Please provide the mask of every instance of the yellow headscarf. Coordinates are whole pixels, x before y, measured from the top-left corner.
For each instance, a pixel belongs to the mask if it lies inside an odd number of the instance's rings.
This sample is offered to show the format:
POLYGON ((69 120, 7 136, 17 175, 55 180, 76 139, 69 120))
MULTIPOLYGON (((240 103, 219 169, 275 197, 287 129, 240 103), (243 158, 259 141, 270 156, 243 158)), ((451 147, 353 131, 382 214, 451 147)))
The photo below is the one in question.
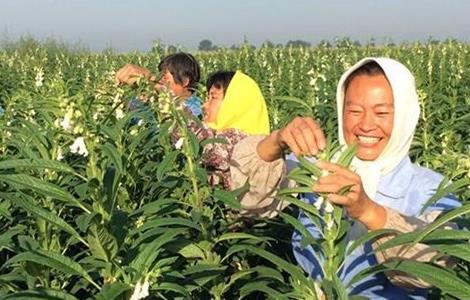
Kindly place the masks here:
POLYGON ((270 131, 269 119, 266 104, 264 98, 258 85, 253 79, 240 71, 236 71, 227 89, 215 122, 207 124, 210 128, 220 131, 231 128, 237 129, 251 135, 261 134, 268 135, 270 131))

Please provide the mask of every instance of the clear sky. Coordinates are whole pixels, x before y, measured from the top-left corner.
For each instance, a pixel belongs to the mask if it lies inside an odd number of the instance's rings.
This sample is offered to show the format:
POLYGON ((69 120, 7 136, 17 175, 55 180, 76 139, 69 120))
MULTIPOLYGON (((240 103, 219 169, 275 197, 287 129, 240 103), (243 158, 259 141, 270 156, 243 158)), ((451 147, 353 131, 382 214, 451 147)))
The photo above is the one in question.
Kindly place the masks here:
POLYGON ((374 38, 379 42, 389 38, 395 42, 425 40, 431 37, 438 39, 453 37, 470 43, 470 1, 466 0, 341 0, 235 0, 227 1, 205 0, 173 0, 169 1, 149 0, 0 0, 0 33, 3 38, 15 39, 20 36, 29 35, 39 39, 53 37, 68 43, 80 42, 93 50, 100 50, 107 47, 112 47, 120 51, 137 50, 148 50, 155 40, 159 40, 167 44, 181 45, 189 50, 195 50, 202 39, 210 39, 215 45, 228 46, 241 43, 245 36, 250 43, 258 45, 264 41, 269 40, 275 43, 285 43, 289 40, 301 39, 314 44, 322 40, 332 40, 336 37, 346 37, 364 42, 374 38))

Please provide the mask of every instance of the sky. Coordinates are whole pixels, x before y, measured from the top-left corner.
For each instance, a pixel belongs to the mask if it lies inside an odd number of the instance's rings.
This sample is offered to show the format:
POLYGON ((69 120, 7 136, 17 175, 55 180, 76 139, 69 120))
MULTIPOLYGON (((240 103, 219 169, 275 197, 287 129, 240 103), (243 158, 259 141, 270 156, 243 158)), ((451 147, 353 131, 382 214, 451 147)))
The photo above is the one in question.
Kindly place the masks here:
POLYGON ((214 45, 229 47, 234 44, 240 44, 244 39, 257 46, 268 40, 276 44, 299 39, 315 44, 323 40, 333 41, 337 38, 347 37, 364 43, 374 38, 378 43, 390 40, 396 43, 415 41, 425 41, 431 37, 440 40, 451 37, 470 43, 470 0, 322 0, 234 0, 230 1, 202 0, 174 0, 170 1, 148 0, 0 0, 0 39, 5 40, 15 40, 22 36, 30 36, 41 40, 51 37, 70 44, 80 44, 97 51, 111 47, 118 51, 149 50, 157 40, 165 44, 179 45, 188 50, 196 50, 201 40, 210 39, 214 45))

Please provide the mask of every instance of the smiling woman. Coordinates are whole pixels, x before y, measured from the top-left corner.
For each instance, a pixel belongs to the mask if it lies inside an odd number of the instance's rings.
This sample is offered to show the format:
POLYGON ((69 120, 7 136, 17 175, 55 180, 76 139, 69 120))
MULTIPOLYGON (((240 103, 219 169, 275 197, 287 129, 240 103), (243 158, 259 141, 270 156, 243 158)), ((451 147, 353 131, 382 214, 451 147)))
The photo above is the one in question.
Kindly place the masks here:
MULTIPOLYGON (((350 169, 335 163, 320 161, 315 164, 324 172, 311 189, 312 193, 302 194, 302 200, 315 206, 323 198, 345 209, 346 219, 353 224, 345 238, 351 243, 363 236, 370 230, 395 229, 404 232, 412 232, 429 224, 443 211, 460 205, 451 195, 444 196, 422 213, 423 204, 435 193, 443 177, 435 172, 412 163, 408 155, 420 111, 413 74, 398 61, 386 58, 367 58, 360 61, 343 74, 339 81, 337 91, 337 104, 339 141, 341 145, 357 144, 357 152, 350 169)), ((319 150, 325 147, 326 139, 319 125, 309 118, 296 118, 284 128, 275 131, 267 137, 249 137, 240 142, 235 148, 232 160, 233 174, 237 177, 235 181, 241 185, 247 180, 253 186, 254 176, 258 176, 264 165, 265 171, 273 165, 281 165, 279 169, 272 168, 265 174, 266 180, 279 185, 285 184, 285 168, 290 169, 297 164, 297 156, 317 154, 319 150), (293 153, 283 160, 283 150, 291 149, 293 153)), ((400 246, 376 253, 372 250, 385 240, 377 239, 356 248, 344 260, 343 267, 333 270, 345 285, 356 275, 379 263, 402 259, 425 262, 429 262, 437 252, 431 251, 427 246, 419 244, 404 251, 400 246)), ((429 285, 424 282, 400 273, 379 273, 367 276, 349 287, 349 295, 358 295, 373 299, 425 299, 429 285)), ((295 257, 300 265, 312 278, 320 280, 327 275, 324 267, 326 259, 318 249, 304 245, 304 237, 321 241, 324 236, 319 223, 312 221, 308 213, 301 210, 298 218, 308 231, 308 235, 299 231, 294 231, 292 243, 295 257)), ((267 190, 251 189, 242 200, 242 206, 247 210, 263 215, 274 216, 287 204, 271 196, 275 186, 267 190)), ((449 262, 444 256, 436 260, 442 266, 449 262)))
POLYGON ((392 133, 394 116, 393 95, 390 85, 379 65, 375 63, 371 63, 361 70, 366 70, 368 71, 356 72, 350 76, 345 84, 345 103, 343 112, 344 116, 344 123, 343 125, 344 137, 347 144, 357 143, 357 157, 363 160, 372 160, 376 159, 386 146, 392 133))

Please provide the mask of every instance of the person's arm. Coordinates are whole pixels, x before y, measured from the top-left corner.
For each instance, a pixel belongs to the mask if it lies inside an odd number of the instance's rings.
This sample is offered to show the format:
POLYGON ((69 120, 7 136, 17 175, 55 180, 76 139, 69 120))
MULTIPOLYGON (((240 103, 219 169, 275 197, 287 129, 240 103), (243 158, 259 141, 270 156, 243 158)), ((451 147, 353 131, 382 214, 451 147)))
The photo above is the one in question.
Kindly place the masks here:
MULTIPOLYGON (((456 263, 450 256, 443 255, 429 246, 424 244, 419 243, 410 248, 407 246, 398 246, 386 249, 382 251, 376 251, 376 258, 379 264, 399 260, 410 260, 418 262, 429 262, 438 257, 434 262, 438 265, 448 268, 456 263)), ((402 233, 407 233, 422 229, 432 223, 439 215, 443 213, 442 210, 429 210, 418 217, 406 216, 391 208, 385 208, 387 213, 383 228, 391 229, 395 229, 402 233)), ((431 285, 422 280, 398 271, 387 271, 385 274, 390 281, 395 285, 409 289, 424 288, 430 288, 431 285)), ((397 236, 399 234, 390 234, 373 241, 373 249, 377 249, 379 246, 397 236)), ((444 227, 448 229, 457 227, 453 224, 448 224, 444 227)), ((449 200, 455 202, 455 200, 444 198, 439 201, 445 201, 449 200)))
POLYGON ((258 144, 267 137, 258 135, 256 136, 250 136, 240 141, 235 147, 230 161, 231 189, 233 190, 244 187, 247 183, 249 188, 241 197, 240 202, 245 214, 263 217, 273 217, 288 204, 275 199, 274 195, 276 190, 280 187, 283 182, 285 183, 286 165, 282 157, 269 162, 262 159, 256 150, 258 144))
POLYGON ((259 142, 256 149, 258 156, 263 160, 267 162, 271 162, 281 158, 283 155, 285 150, 290 149, 296 156, 305 155, 315 155, 326 146, 326 140, 323 131, 313 119, 307 118, 297 117, 285 127, 281 129, 273 131, 271 134, 259 142))
POLYGON ((248 183, 250 188, 243 196, 240 203, 246 212, 264 217, 273 217, 288 204, 275 198, 275 192, 278 188, 287 186, 291 187, 295 185, 294 181, 289 181, 285 178, 288 171, 288 167, 294 164, 286 164, 284 160, 284 151, 290 148, 296 156, 304 154, 317 154, 319 150, 324 149, 326 142, 323 132, 318 125, 313 119, 297 117, 284 128, 274 131, 269 136, 251 136, 241 141, 235 146, 230 163, 231 176, 232 180, 232 189, 236 189, 241 187, 248 183))
POLYGON ((139 79, 144 78, 150 81, 155 81, 155 76, 147 69, 136 65, 130 64, 126 64, 116 72, 115 77, 116 84, 124 84, 131 85, 137 82, 139 79))

